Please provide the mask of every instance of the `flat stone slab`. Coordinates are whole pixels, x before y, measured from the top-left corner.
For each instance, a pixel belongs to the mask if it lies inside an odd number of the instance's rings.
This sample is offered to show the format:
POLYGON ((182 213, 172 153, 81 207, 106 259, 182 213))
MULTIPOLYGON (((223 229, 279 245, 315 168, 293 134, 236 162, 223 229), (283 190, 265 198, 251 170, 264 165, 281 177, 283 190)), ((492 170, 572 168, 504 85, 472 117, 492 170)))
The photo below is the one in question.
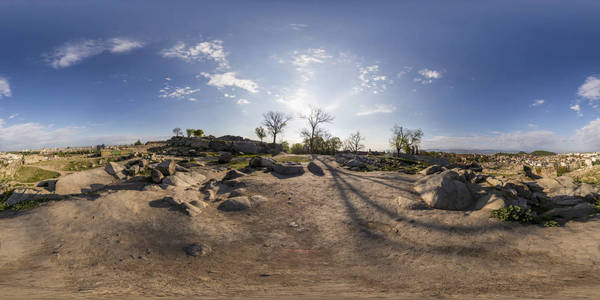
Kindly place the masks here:
POLYGON ((105 171, 104 168, 98 168, 70 174, 60 178, 56 181, 55 193, 60 195, 79 194, 98 190, 116 181, 115 177, 105 171))

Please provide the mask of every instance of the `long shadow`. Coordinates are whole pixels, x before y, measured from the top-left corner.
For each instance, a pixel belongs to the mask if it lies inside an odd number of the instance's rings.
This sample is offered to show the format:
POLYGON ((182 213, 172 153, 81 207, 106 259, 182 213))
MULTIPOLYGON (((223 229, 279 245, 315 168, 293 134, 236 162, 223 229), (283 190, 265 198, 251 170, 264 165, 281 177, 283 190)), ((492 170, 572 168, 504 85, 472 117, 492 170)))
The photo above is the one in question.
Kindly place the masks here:
MULTIPOLYGON (((414 191, 397 186, 381 181, 382 180, 373 179, 374 176, 368 175, 362 176, 348 172, 337 169, 334 168, 337 173, 340 173, 349 176, 367 180, 379 184, 387 186, 391 188, 404 191, 410 193, 414 193, 414 191)), ((408 180, 404 178, 400 177, 401 178, 394 178, 394 179, 403 181, 408 183, 412 183, 415 181, 413 180, 408 180)), ((330 171, 332 167, 324 162, 325 161, 320 160, 330 171)), ((377 177, 376 178, 388 179, 390 178, 377 177)))
POLYGON ((345 195, 345 190, 349 190, 360 198, 362 201, 391 218, 398 221, 400 220, 410 222, 412 225, 434 230, 464 234, 468 234, 490 230, 506 230, 505 226, 501 224, 495 224, 484 226, 463 226, 443 225, 425 222, 394 212, 373 201, 349 183, 338 174, 339 170, 323 162, 324 164, 332 175, 336 185, 344 195, 342 195, 344 200, 348 205, 347 195, 345 195))

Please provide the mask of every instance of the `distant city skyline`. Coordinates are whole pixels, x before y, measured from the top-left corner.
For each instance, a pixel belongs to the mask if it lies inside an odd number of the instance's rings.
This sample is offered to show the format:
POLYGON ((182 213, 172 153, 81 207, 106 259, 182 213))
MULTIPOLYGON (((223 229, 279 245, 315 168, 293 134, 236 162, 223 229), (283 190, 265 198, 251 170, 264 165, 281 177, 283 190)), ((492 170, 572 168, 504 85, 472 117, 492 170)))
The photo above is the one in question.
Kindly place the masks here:
MULTIPOLYGON (((311 106, 320 106, 336 118, 324 128, 341 139, 358 130, 366 137, 365 148, 386 151, 394 124, 425 131, 422 149, 449 149, 515 151, 548 150, 558 152, 600 151, 600 22, 598 1, 167 1, 1 1, 0 12, 0 151, 103 144, 122 144, 168 138, 173 128, 202 128, 207 135, 239 135, 257 140, 254 131, 266 111, 281 111, 297 117, 307 112, 311 106)), ((306 125, 304 119, 294 118, 281 137, 290 143, 301 142, 300 132, 306 125)))

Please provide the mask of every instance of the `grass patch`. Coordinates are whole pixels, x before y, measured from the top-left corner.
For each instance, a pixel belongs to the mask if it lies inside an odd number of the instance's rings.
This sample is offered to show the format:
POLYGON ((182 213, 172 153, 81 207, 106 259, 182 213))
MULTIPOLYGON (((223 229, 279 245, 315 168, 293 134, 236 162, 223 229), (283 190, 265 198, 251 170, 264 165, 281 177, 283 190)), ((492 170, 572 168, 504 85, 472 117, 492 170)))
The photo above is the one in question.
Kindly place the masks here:
POLYGON ((30 166, 22 166, 16 172, 13 179, 18 182, 27 183, 31 183, 53 178, 56 178, 60 176, 60 173, 39 168, 30 166))
POLYGON ((300 163, 305 162, 309 162, 313 159, 309 156, 295 155, 286 155, 282 156, 277 156, 273 157, 273 159, 279 162, 293 162, 300 163))
POLYGON ((535 224, 539 222, 532 212, 530 208, 526 210, 518 206, 510 206, 501 208, 497 210, 493 210, 491 213, 491 217, 499 219, 503 221, 509 221, 518 222, 524 224, 535 224))

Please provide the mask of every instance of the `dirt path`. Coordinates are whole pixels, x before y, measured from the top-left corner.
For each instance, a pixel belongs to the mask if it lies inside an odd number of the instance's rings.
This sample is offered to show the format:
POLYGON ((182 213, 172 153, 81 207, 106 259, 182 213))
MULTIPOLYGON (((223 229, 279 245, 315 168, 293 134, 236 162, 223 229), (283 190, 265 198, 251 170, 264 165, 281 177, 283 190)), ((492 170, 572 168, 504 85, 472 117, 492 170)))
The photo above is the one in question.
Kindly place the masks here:
POLYGON ((100 295, 193 296, 308 296, 321 295, 411 298, 425 296, 495 298, 569 296, 593 297, 599 293, 600 273, 600 219, 593 219, 583 223, 573 222, 562 228, 545 228, 495 222, 482 212, 456 212, 427 209, 412 190, 412 183, 419 177, 391 172, 353 172, 341 169, 327 157, 318 157, 316 163, 325 175, 309 172, 301 176, 287 177, 258 171, 242 179, 249 194, 260 194, 271 200, 259 207, 243 212, 224 213, 215 209, 217 202, 193 219, 163 204, 161 192, 114 189, 93 196, 52 203, 22 214, 0 213, 0 289, 10 295, 96 296, 100 295), (206 257, 187 257, 181 248, 198 240, 214 248, 214 253, 206 257))

